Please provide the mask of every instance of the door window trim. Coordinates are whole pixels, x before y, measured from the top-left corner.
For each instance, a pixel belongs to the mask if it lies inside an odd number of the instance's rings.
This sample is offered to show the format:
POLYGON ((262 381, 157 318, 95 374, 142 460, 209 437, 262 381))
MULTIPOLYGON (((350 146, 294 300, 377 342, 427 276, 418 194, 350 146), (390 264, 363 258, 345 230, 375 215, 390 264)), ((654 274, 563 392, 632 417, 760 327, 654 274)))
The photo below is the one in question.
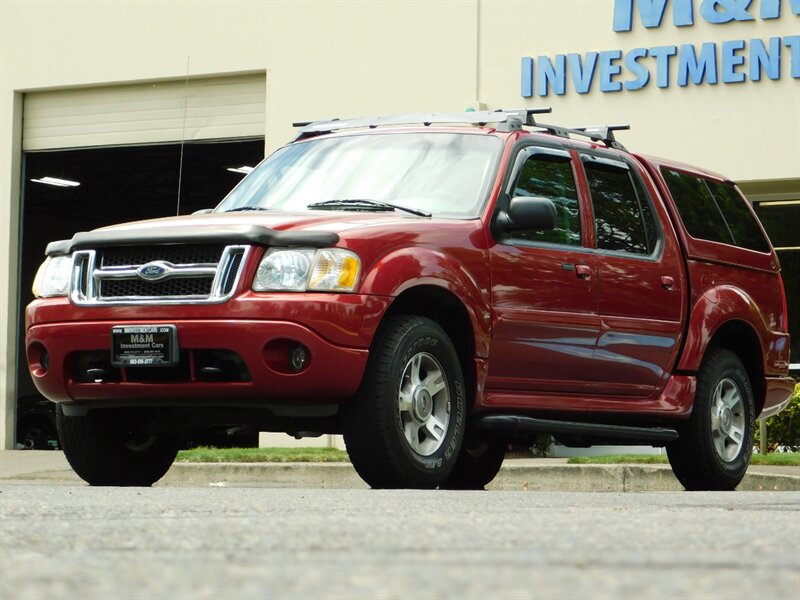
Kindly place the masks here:
POLYGON ((596 150, 581 149, 578 153, 580 157, 580 166, 586 185, 587 199, 591 207, 591 220, 596 239, 596 222, 590 185, 584 157, 607 167, 615 167, 626 170, 630 176, 639 184, 633 187, 642 218, 640 191, 644 193, 655 224, 657 238, 652 252, 648 254, 635 253, 622 250, 599 248, 595 239, 594 251, 599 255, 617 256, 645 261, 658 262, 663 256, 665 244, 665 233, 653 197, 648 190, 640 169, 632 160, 625 156, 596 150))
POLYGON ((497 201, 492 215, 490 228, 495 242, 502 245, 535 248, 546 248, 591 253, 594 249, 587 244, 589 240, 587 233, 585 214, 587 209, 586 200, 581 190, 583 173, 578 165, 577 154, 568 146, 557 143, 549 143, 538 140, 525 139, 517 142, 512 150, 512 155, 509 160, 510 168, 506 170, 501 188, 501 194, 497 201), (566 160, 556 162, 570 163, 577 196, 581 234, 581 243, 577 245, 540 241, 517 239, 508 234, 499 233, 495 226, 498 214, 502 211, 507 210, 511 199, 511 187, 518 177, 525 163, 531 156, 535 156, 537 148, 542 150, 541 154, 556 157, 562 157, 566 160))

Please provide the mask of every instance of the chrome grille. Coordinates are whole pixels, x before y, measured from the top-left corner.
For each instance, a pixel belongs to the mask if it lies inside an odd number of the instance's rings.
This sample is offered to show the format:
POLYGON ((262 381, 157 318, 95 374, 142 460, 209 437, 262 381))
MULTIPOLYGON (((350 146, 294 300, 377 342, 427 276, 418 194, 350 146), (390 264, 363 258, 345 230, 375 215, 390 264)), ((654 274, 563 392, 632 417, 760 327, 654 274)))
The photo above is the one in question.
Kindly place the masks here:
POLYGON ((214 278, 208 277, 176 278, 153 282, 128 279, 108 279, 100 282, 100 297, 107 298, 134 296, 209 296, 214 278))
POLYGON ((141 265, 158 260, 175 264, 214 264, 218 263, 225 248, 222 244, 207 245, 203 244, 190 244, 182 245, 167 245, 129 246, 102 249, 97 251, 100 258, 100 263, 102 267, 141 265))
POLYGON ((78 305, 214 303, 224 302, 232 296, 242 271, 241 266, 249 253, 250 247, 242 245, 231 246, 195 244, 131 246, 78 251, 73 254, 73 271, 70 288, 70 298, 78 305))

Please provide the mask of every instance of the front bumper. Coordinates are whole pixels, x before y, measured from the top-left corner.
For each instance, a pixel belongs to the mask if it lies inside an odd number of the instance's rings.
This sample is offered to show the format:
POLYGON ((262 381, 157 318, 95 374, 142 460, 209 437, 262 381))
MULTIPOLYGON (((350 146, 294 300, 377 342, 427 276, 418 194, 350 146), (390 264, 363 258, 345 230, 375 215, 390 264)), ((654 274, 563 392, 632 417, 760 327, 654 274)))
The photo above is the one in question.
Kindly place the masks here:
POLYGON ((92 311, 72 306, 63 299, 37 301, 28 307, 26 341, 27 362, 33 380, 40 393, 54 402, 94 405, 127 406, 161 404, 264 405, 276 403, 327 404, 345 401, 356 393, 366 368, 369 340, 388 301, 371 297, 350 295, 341 303, 332 295, 302 302, 296 297, 285 303, 287 297, 248 299, 227 307, 224 313, 241 317, 259 313, 279 318, 211 318, 213 307, 174 307, 102 308, 92 311), (172 324, 176 326, 182 364, 176 375, 155 373, 160 367, 103 368, 110 371, 107 377, 87 377, 86 356, 110 358, 112 325, 172 324), (215 352, 237 357, 243 375, 223 382, 202 376, 201 356, 215 352), (306 349, 308 358, 302 369, 292 372, 281 354, 300 344, 306 349), (144 369, 154 376, 143 377, 144 369), (250 311, 244 307, 262 309, 250 311))

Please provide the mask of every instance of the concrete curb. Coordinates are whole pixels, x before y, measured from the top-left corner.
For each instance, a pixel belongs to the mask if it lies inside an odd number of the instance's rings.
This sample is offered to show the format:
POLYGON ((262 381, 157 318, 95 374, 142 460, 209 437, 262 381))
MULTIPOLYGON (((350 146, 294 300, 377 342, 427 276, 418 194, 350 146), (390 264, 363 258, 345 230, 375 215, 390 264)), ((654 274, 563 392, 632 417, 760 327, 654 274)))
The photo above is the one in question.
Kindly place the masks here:
MULTIPOLYGON (((675 478, 668 465, 518 465, 513 463, 505 465, 487 489, 517 491, 628 492, 680 491, 682 487, 675 478)), ((156 486, 230 486, 336 488, 367 488, 349 463, 176 463, 156 486)), ((800 476, 751 472, 747 474, 738 489, 742 491, 800 491, 800 476)), ((5 479, 56 481, 66 483, 81 482, 71 470, 51 470, 28 473, 21 473, 5 479)))

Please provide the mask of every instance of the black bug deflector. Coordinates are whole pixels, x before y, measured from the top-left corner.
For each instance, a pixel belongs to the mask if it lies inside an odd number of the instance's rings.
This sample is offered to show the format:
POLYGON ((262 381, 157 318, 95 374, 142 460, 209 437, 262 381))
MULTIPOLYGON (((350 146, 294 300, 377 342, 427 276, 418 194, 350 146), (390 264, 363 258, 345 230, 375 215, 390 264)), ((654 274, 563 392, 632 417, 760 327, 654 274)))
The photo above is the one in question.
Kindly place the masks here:
POLYGON ((280 231, 257 225, 216 225, 211 227, 206 224, 199 224, 194 226, 158 227, 148 227, 132 230, 101 230, 77 233, 69 240, 61 240, 47 244, 46 255, 51 256, 66 255, 75 250, 119 246, 128 246, 148 244, 180 244, 209 242, 226 243, 246 243, 274 247, 300 246, 309 247, 324 247, 335 245, 340 239, 338 233, 321 231, 280 231))

